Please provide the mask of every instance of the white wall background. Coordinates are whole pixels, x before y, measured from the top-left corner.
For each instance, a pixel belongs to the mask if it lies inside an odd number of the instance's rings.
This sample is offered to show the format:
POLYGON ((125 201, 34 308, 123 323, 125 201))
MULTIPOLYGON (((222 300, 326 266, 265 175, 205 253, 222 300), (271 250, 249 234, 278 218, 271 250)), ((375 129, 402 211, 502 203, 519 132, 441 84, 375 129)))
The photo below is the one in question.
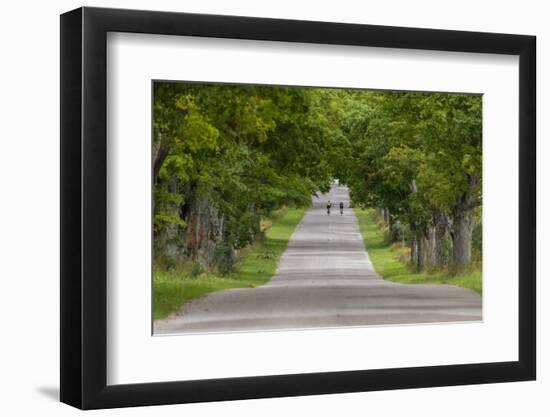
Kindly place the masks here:
MULTIPOLYGON (((0 183, 3 198, 0 207, 0 269, 1 273, 0 310, 2 336, 0 346, 0 410, 3 415, 76 415, 78 411, 58 402, 59 216, 59 14, 82 5, 78 1, 62 0, 53 3, 33 1, 3 3, 0 28, 1 60, 0 118, 1 122, 0 183)), ((539 311, 539 376, 536 382, 291 398, 99 411, 93 415, 165 416, 187 414, 197 416, 257 416, 313 414, 324 416, 378 414, 388 416, 398 415, 447 416, 486 415, 512 416, 516 415, 543 416, 550 412, 547 394, 550 390, 550 366, 547 356, 550 340, 550 303, 543 304, 550 294, 548 279, 550 268, 543 258, 550 249, 550 221, 541 213, 550 210, 550 191, 544 187, 550 179, 550 165, 541 166, 550 156, 550 147, 541 139, 549 134, 550 123, 543 119, 550 95, 550 84, 541 76, 548 71, 550 31, 544 2, 534 0, 512 1, 485 1, 467 0, 446 3, 435 0, 354 2, 350 0, 330 1, 283 0, 263 2, 253 0, 149 1, 145 0, 97 1, 89 0, 85 5, 206 13, 333 21, 387 25, 533 34, 538 36, 538 99, 539 177, 538 188, 539 282, 538 287, 539 311)))

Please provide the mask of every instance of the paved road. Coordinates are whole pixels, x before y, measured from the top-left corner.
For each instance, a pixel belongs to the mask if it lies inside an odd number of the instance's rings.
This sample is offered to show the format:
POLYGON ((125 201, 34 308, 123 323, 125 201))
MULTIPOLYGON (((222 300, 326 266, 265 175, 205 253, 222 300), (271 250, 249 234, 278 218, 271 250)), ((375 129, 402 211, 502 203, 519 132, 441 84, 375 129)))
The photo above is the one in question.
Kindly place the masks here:
POLYGON ((255 288, 234 289, 213 293, 184 305, 183 310, 166 319, 154 322, 154 333, 215 332, 370 325, 468 321, 481 321, 481 297, 473 291, 449 285, 402 284, 385 281, 374 271, 370 260, 364 248, 356 217, 352 209, 346 208, 343 215, 339 214, 338 208, 334 208, 330 216, 326 214, 325 202, 329 199, 336 205, 341 201, 348 203, 349 196, 347 188, 340 186, 333 186, 330 192, 314 199, 311 207, 295 231, 281 260, 276 274, 267 285, 255 288))

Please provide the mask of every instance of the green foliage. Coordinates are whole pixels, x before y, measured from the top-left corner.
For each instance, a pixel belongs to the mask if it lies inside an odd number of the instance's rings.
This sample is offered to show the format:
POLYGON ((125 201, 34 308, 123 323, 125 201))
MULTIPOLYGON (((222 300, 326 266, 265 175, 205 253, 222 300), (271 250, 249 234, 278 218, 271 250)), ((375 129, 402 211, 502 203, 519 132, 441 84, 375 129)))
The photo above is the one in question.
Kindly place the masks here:
POLYGON ((337 150, 346 148, 337 142, 344 138, 337 130, 342 111, 336 99, 346 92, 333 90, 206 84, 168 83, 159 82, 154 84, 154 166, 159 167, 155 175, 154 203, 155 207, 154 229, 156 237, 165 234, 175 226, 181 227, 184 241, 188 229, 193 231, 193 240, 181 245, 186 251, 185 256, 195 260, 204 244, 201 239, 210 239, 210 235, 222 235, 222 241, 209 246, 214 252, 207 258, 228 273, 230 269, 231 251, 252 244, 258 236, 260 219, 284 205, 308 206, 313 192, 320 190, 327 190, 343 154, 337 150), (199 202, 206 200, 218 217, 219 233, 203 232, 207 223, 213 223, 212 219, 197 209, 199 202), (332 100, 331 108, 326 107, 327 100, 332 100))
MULTIPOLYGON (((216 267, 227 275, 233 267, 233 252, 252 244, 261 236, 260 221, 282 206, 307 206, 313 193, 327 191, 334 177, 349 185, 354 204, 389 209, 392 224, 399 221, 409 240, 424 235, 441 214, 452 222, 454 216, 481 206, 482 172, 481 125, 482 97, 463 94, 384 92, 322 88, 301 88, 220 84, 155 82, 153 112, 154 220, 155 239, 164 235, 179 236, 178 252, 183 258, 202 261, 208 268, 216 267)), ((158 242, 172 242, 177 239, 159 239, 158 242)), ((155 251, 161 252, 166 249, 157 244, 155 251)), ((393 237, 404 235, 391 230, 393 237)))
POLYGON ((413 225, 425 224, 434 209, 450 212, 466 192, 479 204, 481 196, 481 96, 434 93, 378 93, 373 98, 370 111, 356 115, 357 119, 352 120, 351 134, 355 140, 355 160, 350 164, 354 170, 350 183, 355 201, 369 205, 388 208, 395 217, 413 225))

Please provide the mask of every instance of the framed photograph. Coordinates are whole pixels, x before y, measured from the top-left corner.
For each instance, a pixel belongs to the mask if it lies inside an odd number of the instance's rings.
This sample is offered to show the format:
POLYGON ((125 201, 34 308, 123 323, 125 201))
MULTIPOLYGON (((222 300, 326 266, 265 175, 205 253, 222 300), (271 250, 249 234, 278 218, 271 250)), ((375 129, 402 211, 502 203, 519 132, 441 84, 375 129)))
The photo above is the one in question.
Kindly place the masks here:
POLYGON ((533 380, 536 376, 536 255, 535 36, 225 16, 94 8, 85 7, 61 15, 61 401, 82 409, 106 408, 533 380))

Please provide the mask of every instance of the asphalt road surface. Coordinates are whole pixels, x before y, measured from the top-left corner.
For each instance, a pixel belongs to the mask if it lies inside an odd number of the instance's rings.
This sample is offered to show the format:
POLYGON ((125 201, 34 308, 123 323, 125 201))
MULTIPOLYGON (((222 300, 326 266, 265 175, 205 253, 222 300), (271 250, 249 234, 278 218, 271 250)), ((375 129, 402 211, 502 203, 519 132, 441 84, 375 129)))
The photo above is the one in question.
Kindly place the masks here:
POLYGON ((255 288, 234 289, 211 293, 185 304, 182 310, 165 319, 154 322, 154 334, 242 331, 396 324, 474 321, 481 321, 481 296, 474 291, 449 285, 401 284, 383 280, 374 270, 360 235, 356 216, 348 204, 349 196, 347 187, 334 185, 329 193, 313 198, 313 203, 290 239, 287 249, 281 258, 276 275, 265 285, 255 288), (327 199, 334 204, 329 216, 326 212, 327 199), (345 203, 344 215, 340 215, 338 205, 341 200, 345 203))

